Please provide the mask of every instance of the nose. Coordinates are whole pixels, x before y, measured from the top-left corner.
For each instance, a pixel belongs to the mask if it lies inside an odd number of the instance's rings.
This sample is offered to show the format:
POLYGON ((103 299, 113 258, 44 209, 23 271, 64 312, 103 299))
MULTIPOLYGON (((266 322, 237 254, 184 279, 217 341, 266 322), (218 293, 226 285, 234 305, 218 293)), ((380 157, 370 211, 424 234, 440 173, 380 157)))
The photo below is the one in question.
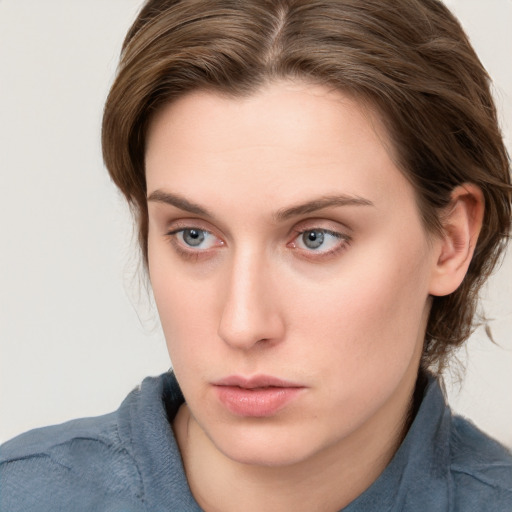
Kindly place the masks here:
POLYGON ((256 345, 267 344, 274 344, 283 339, 285 328, 278 291, 275 274, 260 254, 245 254, 236 258, 233 262, 225 292, 224 301, 218 331, 219 335, 225 343, 238 350, 248 350, 256 345))

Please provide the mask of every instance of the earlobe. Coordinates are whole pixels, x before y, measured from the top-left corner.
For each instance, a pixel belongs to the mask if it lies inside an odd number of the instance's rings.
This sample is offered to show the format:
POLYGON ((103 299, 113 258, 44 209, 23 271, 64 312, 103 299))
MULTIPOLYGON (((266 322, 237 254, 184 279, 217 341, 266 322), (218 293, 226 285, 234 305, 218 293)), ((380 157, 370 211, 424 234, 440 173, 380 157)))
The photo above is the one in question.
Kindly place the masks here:
POLYGON ((483 221, 485 202, 482 191, 478 186, 469 183, 456 187, 452 192, 452 198, 442 218, 443 232, 438 241, 437 259, 432 276, 430 288, 430 294, 436 296, 448 295, 456 290, 465 276, 472 258, 483 221))

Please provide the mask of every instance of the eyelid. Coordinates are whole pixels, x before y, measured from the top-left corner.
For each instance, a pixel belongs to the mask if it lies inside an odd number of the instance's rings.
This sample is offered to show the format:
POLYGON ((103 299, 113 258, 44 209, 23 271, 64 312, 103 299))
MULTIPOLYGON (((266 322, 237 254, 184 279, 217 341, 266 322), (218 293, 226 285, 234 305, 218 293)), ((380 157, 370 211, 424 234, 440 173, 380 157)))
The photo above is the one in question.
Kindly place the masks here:
MULTIPOLYGON (((174 236, 185 231, 190 231, 194 230, 196 231, 200 231, 218 240, 218 243, 214 244, 217 246, 222 246, 226 244, 221 238, 217 236, 211 231, 195 226, 188 226, 186 227, 180 227, 167 232, 166 236, 177 238, 174 236)), ((186 246, 188 249, 200 251, 204 251, 209 249, 194 249, 194 246, 186 246)))
POLYGON ((191 217, 192 218, 187 218, 174 220, 167 222, 165 227, 164 227, 166 235, 174 234, 187 229, 193 230, 194 229, 206 232, 225 242, 225 237, 219 233, 219 230, 217 229, 208 222, 204 221, 203 219, 191 217))
POLYGON ((315 227, 313 228, 309 228, 298 230, 294 230, 294 236, 293 240, 297 239, 300 236, 307 232, 320 231, 326 234, 328 234, 338 239, 346 242, 350 242, 353 238, 341 232, 319 227, 315 227))
POLYGON ((203 220, 191 218, 193 219, 181 219, 171 222, 165 230, 165 236, 176 252, 180 257, 186 260, 192 260, 197 261, 203 258, 209 258, 213 251, 224 246, 225 242, 223 238, 216 234, 215 230, 205 226, 203 220), (216 240, 213 246, 204 248, 189 246, 178 238, 178 234, 187 230, 196 230, 204 232, 211 236, 216 240))
POLYGON ((300 232, 318 229, 335 232, 336 233, 345 234, 348 236, 353 231, 351 227, 344 223, 337 220, 333 220, 328 218, 323 218, 319 217, 317 218, 308 218, 295 223, 293 227, 293 231, 300 231, 300 232))
POLYGON ((345 231, 351 231, 345 226, 341 227, 339 223, 335 223, 331 221, 316 219, 308 219, 308 220, 293 227, 293 237, 286 245, 298 253, 297 254, 306 259, 317 261, 334 257, 348 247, 352 241, 352 236, 345 231), (300 247, 296 245, 298 239, 306 232, 319 231, 330 235, 340 240, 335 246, 326 250, 318 249, 311 249, 300 247))

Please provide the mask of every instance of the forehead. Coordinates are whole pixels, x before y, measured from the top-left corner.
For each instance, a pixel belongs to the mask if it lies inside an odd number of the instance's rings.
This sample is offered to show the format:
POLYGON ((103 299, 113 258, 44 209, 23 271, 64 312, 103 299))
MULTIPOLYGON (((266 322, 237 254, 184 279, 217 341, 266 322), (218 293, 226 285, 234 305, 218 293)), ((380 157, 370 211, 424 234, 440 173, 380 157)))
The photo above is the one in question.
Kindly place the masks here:
POLYGON ((365 104, 345 94, 321 86, 290 82, 272 83, 248 97, 233 98, 206 91, 195 91, 164 107, 153 118, 148 131, 145 157, 148 192, 161 188, 177 189, 186 194, 193 194, 205 199, 214 196, 242 194, 247 200, 267 187, 266 197, 278 202, 280 198, 300 201, 302 194, 325 194, 330 187, 341 193, 381 195, 391 188, 405 188, 404 178, 395 166, 387 134, 378 115, 365 104))
POLYGON ((214 91, 202 90, 195 90, 184 95, 160 108, 151 120, 147 134, 146 157, 152 141, 156 140, 155 132, 161 131, 164 126, 167 131, 166 137, 178 137, 180 133, 184 136, 179 142, 196 145, 200 144, 206 149, 209 144, 213 148, 222 147, 220 137, 223 131, 211 131, 210 128, 215 125, 220 128, 232 129, 231 137, 233 143, 240 139, 244 145, 251 142, 264 144, 269 141, 273 144, 278 134, 281 145, 289 143, 293 146, 300 146, 311 137, 310 129, 313 125, 318 129, 332 131, 333 124, 339 124, 343 122, 337 115, 351 113, 351 121, 354 125, 354 129, 371 127, 374 133, 386 147, 391 146, 379 114, 370 102, 341 91, 301 81, 283 80, 267 84, 250 95, 234 96, 214 91), (196 136, 191 138, 188 129, 194 129, 196 136))

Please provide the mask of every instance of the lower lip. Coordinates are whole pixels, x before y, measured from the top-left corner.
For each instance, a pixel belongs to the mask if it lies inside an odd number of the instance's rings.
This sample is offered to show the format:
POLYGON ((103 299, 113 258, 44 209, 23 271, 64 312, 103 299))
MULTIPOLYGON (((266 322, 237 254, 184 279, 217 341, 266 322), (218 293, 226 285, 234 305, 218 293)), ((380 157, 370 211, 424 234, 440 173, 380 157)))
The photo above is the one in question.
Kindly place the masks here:
POLYGON ((235 386, 215 386, 215 388, 221 403, 232 413, 239 416, 252 417, 261 417, 272 416, 289 404, 303 389, 299 387, 272 387, 248 389, 235 386))

